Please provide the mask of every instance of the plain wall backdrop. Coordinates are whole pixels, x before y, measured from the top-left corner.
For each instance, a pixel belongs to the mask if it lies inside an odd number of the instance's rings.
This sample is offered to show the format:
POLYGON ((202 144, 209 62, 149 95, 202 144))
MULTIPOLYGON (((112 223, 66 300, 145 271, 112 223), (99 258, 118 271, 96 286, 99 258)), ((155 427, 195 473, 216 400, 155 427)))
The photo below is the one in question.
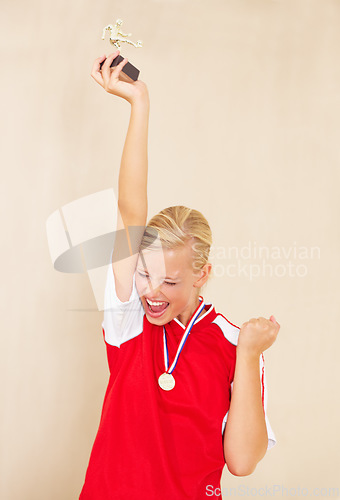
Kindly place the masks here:
POLYGON ((268 416, 279 443, 265 455, 251 476, 237 478, 224 469, 222 480, 223 498, 273 496, 339 497, 339 260, 340 4, 338 0, 171 0, 77 1, 2 1, 1 31, 2 171, 1 187, 2 243, 2 320, 0 376, 1 384, 1 468, 0 497, 4 500, 75 500, 79 496, 97 429, 109 374, 101 328, 103 312, 97 310, 87 274, 62 274, 53 268, 47 243, 46 222, 51 213, 74 200, 113 187, 116 194, 119 168, 131 108, 127 102, 106 93, 90 76, 94 58, 114 52, 107 39, 101 40, 103 27, 122 17, 124 32, 132 33, 131 40, 144 40, 141 50, 125 44, 120 52, 141 70, 140 79, 147 83, 150 95, 149 158, 149 218, 166 206, 181 204, 200 210, 211 224, 216 252, 211 258, 216 270, 204 293, 204 298, 238 327, 249 318, 274 315, 282 326, 275 344, 265 352, 268 389, 268 416), (254 251, 261 246, 269 251, 266 268, 254 251), (257 270, 257 276, 250 276, 250 264, 257 270))

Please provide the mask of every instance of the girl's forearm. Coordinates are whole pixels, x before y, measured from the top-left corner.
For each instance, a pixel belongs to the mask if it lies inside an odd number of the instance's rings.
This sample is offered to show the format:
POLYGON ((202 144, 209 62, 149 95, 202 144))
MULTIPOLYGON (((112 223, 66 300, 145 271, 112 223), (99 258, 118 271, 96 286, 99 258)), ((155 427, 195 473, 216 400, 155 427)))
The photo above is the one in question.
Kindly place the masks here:
POLYGON ((234 378, 232 395, 224 437, 224 455, 229 471, 235 475, 247 475, 252 473, 255 468, 257 463, 262 459, 266 452, 268 443, 268 437, 261 395, 261 387, 259 363, 259 357, 247 355, 240 350, 237 350, 237 355, 234 378))
POLYGON ((131 110, 130 119, 125 142, 122 155, 118 184, 118 201, 120 210, 122 214, 130 215, 137 214, 147 214, 147 186, 148 164, 148 132, 149 110, 150 105, 148 95, 145 95, 131 102, 131 110))

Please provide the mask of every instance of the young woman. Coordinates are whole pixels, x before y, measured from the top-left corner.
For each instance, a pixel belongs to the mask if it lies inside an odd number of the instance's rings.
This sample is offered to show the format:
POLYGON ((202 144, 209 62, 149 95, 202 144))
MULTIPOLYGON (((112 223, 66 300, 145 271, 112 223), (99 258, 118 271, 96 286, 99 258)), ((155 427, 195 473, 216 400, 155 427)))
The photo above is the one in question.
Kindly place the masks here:
POLYGON ((182 206, 167 207, 147 223, 147 152, 149 97, 146 84, 139 80, 130 84, 121 74, 126 58, 114 69, 110 68, 111 61, 119 54, 119 49, 108 57, 98 58, 93 65, 92 76, 108 93, 125 99, 131 106, 131 115, 119 171, 118 231, 125 236, 125 242, 116 238, 107 277, 104 318, 102 325, 110 372, 110 378, 104 400, 100 423, 79 500, 124 500, 128 499, 153 500, 195 500, 221 496, 220 479, 225 463, 232 474, 241 476, 251 474, 268 449, 275 444, 275 437, 266 414, 266 387, 263 352, 274 343, 280 327, 274 317, 249 319, 240 328, 230 322, 209 303, 205 304, 201 291, 209 277, 212 267, 208 260, 212 237, 208 222, 199 211, 182 206), (129 250, 129 256, 121 254, 124 244, 129 250))

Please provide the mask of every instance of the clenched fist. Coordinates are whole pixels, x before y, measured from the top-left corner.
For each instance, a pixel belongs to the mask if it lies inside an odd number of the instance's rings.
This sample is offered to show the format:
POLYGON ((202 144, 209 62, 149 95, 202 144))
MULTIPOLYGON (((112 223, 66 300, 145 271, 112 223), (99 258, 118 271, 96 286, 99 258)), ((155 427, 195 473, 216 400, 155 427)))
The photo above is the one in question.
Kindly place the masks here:
POLYGON ((274 316, 270 316, 269 320, 263 317, 253 318, 242 324, 240 329, 237 347, 238 351, 251 356, 260 356, 260 354, 271 346, 275 341, 280 328, 279 324, 276 320, 274 316))

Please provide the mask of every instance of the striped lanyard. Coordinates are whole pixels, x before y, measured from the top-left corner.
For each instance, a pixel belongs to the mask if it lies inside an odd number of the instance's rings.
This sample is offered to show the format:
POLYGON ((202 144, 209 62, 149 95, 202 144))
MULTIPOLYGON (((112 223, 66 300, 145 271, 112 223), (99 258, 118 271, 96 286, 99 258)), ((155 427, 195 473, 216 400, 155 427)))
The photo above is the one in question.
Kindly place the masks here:
POLYGON ((175 381, 172 373, 177 363, 179 357, 186 341, 195 322, 205 306, 204 302, 203 297, 199 296, 199 299, 201 302, 193 314, 186 328, 180 343, 177 350, 174 360, 170 368, 169 367, 169 358, 167 342, 166 338, 166 334, 164 324, 163 327, 163 340, 164 358, 165 372, 159 377, 158 381, 161 388, 165 390, 170 390, 175 386, 175 381))

